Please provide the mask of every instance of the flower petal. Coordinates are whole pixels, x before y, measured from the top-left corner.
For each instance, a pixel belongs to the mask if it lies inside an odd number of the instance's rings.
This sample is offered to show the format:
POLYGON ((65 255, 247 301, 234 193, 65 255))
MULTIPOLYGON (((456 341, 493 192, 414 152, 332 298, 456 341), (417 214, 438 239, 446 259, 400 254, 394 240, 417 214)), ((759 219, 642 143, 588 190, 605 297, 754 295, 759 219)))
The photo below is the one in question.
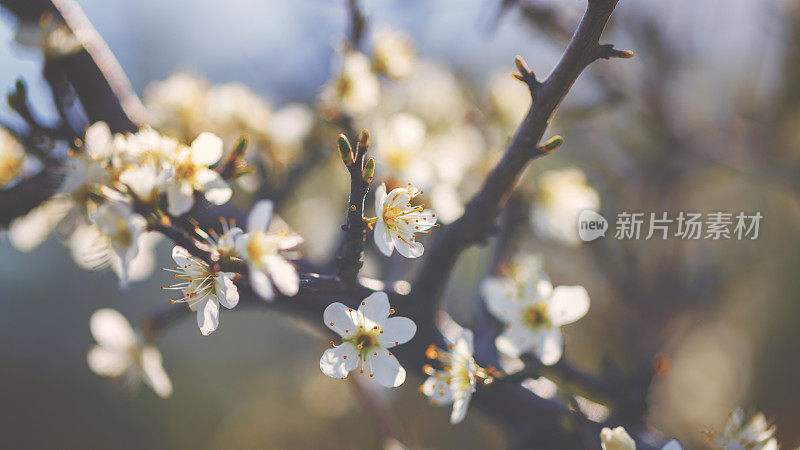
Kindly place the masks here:
POLYGON ((124 350, 135 343, 137 339, 134 331, 124 316, 114 309, 104 308, 93 313, 90 319, 90 331, 96 342, 102 346, 112 349, 124 350))
POLYGON ((537 341, 537 333, 524 325, 516 324, 512 324, 506 328, 504 332, 496 338, 495 345, 500 352, 512 357, 517 357, 533 349, 537 341))
POLYGON ((323 314, 323 319, 326 326, 341 336, 347 338, 354 334, 357 327, 356 320, 356 311, 339 302, 335 302, 327 306, 323 314))
POLYGON ((451 414, 450 419, 450 424, 455 424, 459 423, 464 420, 468 409, 472 394, 470 393, 465 393, 456 397, 455 397, 451 414))
POLYGON ((91 347, 87 355, 87 363, 90 369, 97 375, 109 377, 116 377, 120 376, 131 366, 132 362, 127 352, 123 350, 113 349, 97 345, 91 347))
POLYGON ((561 332, 558 328, 551 328, 553 329, 540 331, 539 338, 535 344, 534 353, 541 361, 545 365, 553 365, 561 358, 563 351, 563 338, 561 332))
POLYGON ((233 281, 234 273, 220 273, 215 278, 215 286, 217 298, 222 305, 229 309, 233 308, 238 304, 239 298, 238 290, 233 281))
POLYGON ((393 241, 396 248, 399 253, 403 256, 407 258, 416 258, 421 256, 424 252, 424 248, 422 244, 418 242, 411 240, 407 238, 404 239, 394 238, 393 241))
POLYGON ((218 205, 226 204, 232 196, 233 191, 219 173, 214 170, 208 169, 198 171, 195 177, 195 184, 198 190, 202 191, 206 199, 212 203, 218 205))
POLYGON ((400 385, 405 381, 406 375, 406 371, 400 364, 396 357, 387 351, 377 351, 377 355, 367 355, 367 366, 379 384, 385 387, 396 387, 400 385))
POLYGON ((173 387, 170 379, 163 367, 162 356, 160 351, 153 347, 145 347, 142 351, 141 357, 142 377, 143 381, 161 398, 167 398, 171 396, 173 391, 173 387))
POLYGON ((464 328, 453 344, 454 344, 453 352, 462 356, 471 358, 474 352, 473 338, 473 334, 471 330, 464 328))
POLYGON ((391 236, 382 218, 379 218, 375 225, 373 236, 376 246, 382 254, 388 257, 392 254, 394 248, 394 244, 391 236))
POLYGON ((266 256, 264 260, 267 270, 272 279, 272 281, 279 291, 288 296, 292 296, 296 295, 299 289, 299 276, 294 266, 281 256, 276 254, 266 256))
POLYGON ((409 341, 415 335, 417 328, 416 324, 412 320, 405 317, 393 317, 387 319, 381 328, 383 332, 380 338, 381 342, 385 348, 390 348, 396 345, 402 344, 409 341))
POLYGON ((208 132, 203 132, 192 142, 190 147, 192 162, 199 165, 211 165, 219 161, 223 154, 223 141, 220 137, 208 132))
POLYGON ((248 216, 247 227, 247 232, 250 233, 261 230, 266 230, 272 216, 273 208, 273 202, 270 200, 264 199, 266 200, 261 200, 256 203, 251 210, 248 216))
MULTIPOLYGON (((390 306, 387 294, 383 292, 375 292, 363 300, 359 306, 358 311, 363 318, 375 325, 383 323, 389 316, 390 306)), ((369 325, 365 323, 364 326, 366 327, 369 325)))
POLYGON ((212 297, 208 297, 203 304, 201 304, 197 310, 197 322, 201 332, 205 337, 217 329, 219 322, 219 304, 217 300, 212 297))
POLYGON ((166 190, 168 206, 168 212, 175 216, 180 216, 189 211, 193 205, 194 201, 193 190, 190 184, 183 182, 171 182, 167 184, 166 190))
POLYGON ((178 246, 174 246, 172 252, 172 257, 176 264, 182 268, 188 266, 192 264, 191 260, 191 256, 189 252, 185 248, 178 246))
POLYGON ((484 279, 480 286, 481 294, 490 313, 499 320, 507 324, 514 323, 519 321, 520 310, 518 302, 514 297, 514 286, 512 282, 503 278, 491 276, 484 279))
POLYGON ((384 182, 378 187, 375 192, 375 208, 376 214, 380 217, 383 210, 383 206, 387 196, 386 186, 384 182))
POLYGON ((274 300, 274 291, 270 280, 266 273, 265 273, 258 268, 250 264, 249 269, 249 277, 252 288, 262 299, 269 301, 274 300))
POLYGON ((450 384, 448 384, 444 378, 439 378, 435 375, 430 377, 422 384, 421 389, 423 394, 429 397, 430 402, 438 406, 445 405, 453 402, 454 398, 453 395, 453 391, 450 384))
POLYGON ((557 327, 574 322, 582 317, 588 312, 590 305, 590 300, 586 289, 581 286, 560 286, 554 289, 548 303, 548 314, 553 325, 557 327))
POLYGON ((358 365, 358 354, 354 346, 348 343, 344 343, 336 347, 326 350, 320 360, 320 369, 327 376, 335 378, 345 378, 349 372, 355 369, 358 365))

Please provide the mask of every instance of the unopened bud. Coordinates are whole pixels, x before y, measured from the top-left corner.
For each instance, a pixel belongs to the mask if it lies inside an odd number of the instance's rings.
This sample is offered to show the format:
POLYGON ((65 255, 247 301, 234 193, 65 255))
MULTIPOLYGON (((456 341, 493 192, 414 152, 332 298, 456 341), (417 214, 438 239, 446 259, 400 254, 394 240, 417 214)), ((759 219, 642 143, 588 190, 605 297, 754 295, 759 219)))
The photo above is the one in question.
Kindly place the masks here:
POLYGON ((369 134, 366 130, 362 130, 360 134, 359 133, 358 144, 359 148, 366 148, 369 144, 369 134))
POLYGON ((564 139, 560 135, 556 135, 551 138, 544 143, 539 146, 540 150, 544 153, 549 153, 554 151, 558 149, 563 143, 564 139))
POLYGON ((518 55, 516 56, 515 57, 515 64, 518 71, 523 74, 528 73, 529 70, 526 63, 522 57, 518 55))
POLYGON ((239 139, 236 144, 232 153, 232 155, 236 158, 243 156, 249 145, 249 137, 247 134, 243 134, 239 139))
POLYGON ((348 166, 352 165, 354 162, 354 158, 352 148, 347 138, 343 133, 338 136, 338 149, 341 157, 345 165, 348 166))
POLYGON ((363 172, 363 180, 366 184, 370 184, 372 180, 374 175, 375 163, 373 158, 370 158, 365 164, 363 172))

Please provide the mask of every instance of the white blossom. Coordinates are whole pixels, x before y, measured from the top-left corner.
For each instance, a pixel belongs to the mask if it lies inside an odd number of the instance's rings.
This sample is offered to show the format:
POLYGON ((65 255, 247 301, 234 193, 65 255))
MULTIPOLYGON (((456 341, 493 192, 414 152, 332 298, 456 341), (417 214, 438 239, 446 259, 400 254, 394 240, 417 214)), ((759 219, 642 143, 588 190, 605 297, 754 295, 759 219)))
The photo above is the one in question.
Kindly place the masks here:
POLYGON ((107 240, 115 255, 119 258, 120 270, 120 285, 124 288, 127 284, 127 271, 131 262, 138 252, 138 243, 139 235, 144 232, 146 225, 146 220, 140 215, 133 213, 132 208, 127 203, 108 201, 99 206, 92 218, 98 229, 107 240))
POLYGON ((377 247, 385 256, 390 256, 395 248, 402 255, 408 258, 416 258, 422 255, 424 250, 423 244, 415 241, 417 234, 427 232, 436 225, 436 215, 431 209, 425 209, 421 206, 411 206, 410 202, 422 192, 410 184, 405 187, 396 188, 387 194, 385 184, 381 184, 376 192, 375 199, 376 218, 372 219, 375 223, 374 238, 377 247))
POLYGON ((152 119, 152 123, 165 133, 180 139, 190 139, 200 133, 206 121, 204 116, 206 96, 209 85, 203 80, 183 72, 178 72, 170 75, 167 79, 149 84, 144 91, 144 103, 152 119))
POLYGON ((421 392, 428 397, 434 406, 453 404, 450 420, 451 424, 459 423, 465 418, 471 397, 476 389, 476 385, 482 371, 473 358, 473 333, 467 329, 461 329, 453 340, 446 338, 447 350, 442 350, 431 346, 426 353, 430 359, 438 359, 442 366, 440 370, 430 368, 431 372, 429 377, 420 388, 421 392))
POLYGON ((711 444, 720 449, 729 450, 777 450, 779 447, 777 441, 774 437, 776 430, 775 426, 768 423, 763 413, 758 413, 754 415, 747 421, 745 421, 745 413, 742 409, 737 407, 733 410, 730 413, 722 434, 717 435, 712 433, 713 440, 711 444))
POLYGON ((416 54, 410 38, 400 31, 387 29, 381 29, 376 32, 373 42, 372 63, 374 71, 395 79, 402 79, 407 77, 412 74, 416 60, 416 54))
POLYGON ((394 114, 383 120, 376 121, 373 130, 374 153, 381 168, 388 168, 388 175, 396 178, 403 179, 427 169, 421 166, 427 165, 427 161, 420 158, 426 135, 426 126, 424 122, 413 114, 403 112, 394 114))
POLYGON ((221 304, 230 310, 238 304, 239 298, 238 290, 234 283, 235 273, 215 271, 205 261, 193 256, 183 247, 175 246, 172 252, 176 267, 164 269, 172 273, 179 282, 168 287, 168 289, 180 290, 183 296, 179 298, 170 300, 174 303, 185 303, 190 310, 197 312, 197 323, 202 335, 206 336, 215 331, 219 323, 219 305, 221 304))
POLYGON ((262 200, 255 204, 248 217, 247 226, 247 233, 236 239, 236 245, 238 253, 249 265, 249 278, 254 291, 265 300, 273 300, 275 295, 273 285, 284 295, 293 296, 297 294, 299 287, 299 276, 295 267, 287 259, 287 253, 303 241, 301 236, 288 230, 269 231, 268 227, 272 218, 273 204, 270 200, 262 200))
POLYGON ((388 317, 394 312, 390 307, 387 294, 383 292, 375 292, 363 300, 356 311, 338 302, 330 304, 324 311, 323 318, 325 325, 342 337, 342 343, 325 351, 320 361, 320 369, 327 376, 344 379, 350 371, 360 368, 361 373, 367 373, 384 387, 397 387, 405 381, 406 372, 397 359, 389 350, 395 346, 407 342, 415 335, 417 327, 413 321, 404 317, 388 317))
POLYGON ((572 167, 559 170, 543 172, 539 179, 535 203, 531 213, 531 220, 536 231, 543 236, 557 241, 565 245, 574 246, 581 242, 578 233, 578 218, 581 212, 585 210, 597 211, 600 207, 600 199, 598 194, 592 187, 587 184, 584 172, 577 168, 572 167))
POLYGON ((343 55, 340 67, 334 68, 331 78, 322 90, 321 101, 327 107, 342 110, 345 114, 360 115, 368 113, 374 109, 378 104, 380 92, 380 82, 371 69, 369 59, 362 53, 355 51, 348 51, 343 55))
POLYGON ((141 380, 152 389, 158 395, 163 398, 171 396, 173 390, 171 382, 163 367, 162 356, 157 348, 145 344, 141 338, 133 329, 125 318, 115 310, 106 308, 98 310, 90 318, 90 331, 97 344, 91 347, 87 355, 87 363, 93 372, 101 376, 121 379, 130 387, 135 388, 141 380))
POLYGON ((4 187, 20 177, 25 159, 25 150, 16 138, 4 128, 0 127, 0 187, 4 187))
POLYGON ((173 159, 174 173, 166 182, 166 190, 168 206, 168 210, 172 215, 179 216, 189 211, 194 203, 194 192, 198 191, 203 193, 206 199, 217 205, 225 204, 231 198, 232 190, 217 171, 208 168, 219 161, 223 154, 223 140, 214 134, 204 132, 193 141, 190 147, 181 147, 173 159))
POLYGON ((486 278, 481 285, 481 292, 489 311, 506 326, 505 330, 495 341, 498 350, 513 358, 532 351, 545 365, 555 364, 561 357, 563 349, 563 340, 560 327, 578 320, 586 314, 589 308, 590 301, 586 290, 580 286, 560 286, 554 289, 547 277, 541 270, 541 263, 530 257, 504 277, 492 276, 486 278))

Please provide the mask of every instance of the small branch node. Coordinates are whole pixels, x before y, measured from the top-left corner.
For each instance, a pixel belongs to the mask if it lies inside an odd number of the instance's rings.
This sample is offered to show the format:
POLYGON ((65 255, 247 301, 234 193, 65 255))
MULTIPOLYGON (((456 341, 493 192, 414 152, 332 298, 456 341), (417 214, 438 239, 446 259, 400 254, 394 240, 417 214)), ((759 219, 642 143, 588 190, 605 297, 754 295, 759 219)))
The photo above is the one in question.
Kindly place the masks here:
POLYGON ((617 58, 628 59, 634 56, 634 52, 627 50, 621 50, 614 48, 614 44, 603 44, 598 47, 597 54, 595 59, 606 59, 617 58))
POLYGON ((516 79, 524 83, 529 87, 532 97, 542 84, 537 80, 534 72, 528 68, 527 64, 521 56, 517 55, 515 58, 515 64, 518 72, 512 73, 512 76, 516 79))

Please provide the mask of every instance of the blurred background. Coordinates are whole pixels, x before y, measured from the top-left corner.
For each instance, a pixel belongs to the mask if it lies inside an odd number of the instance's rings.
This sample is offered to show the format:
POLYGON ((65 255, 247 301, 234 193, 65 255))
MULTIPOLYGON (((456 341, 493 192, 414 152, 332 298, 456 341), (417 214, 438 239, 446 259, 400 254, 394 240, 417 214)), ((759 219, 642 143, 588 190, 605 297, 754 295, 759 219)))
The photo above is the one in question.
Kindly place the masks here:
MULTIPOLYGON (((789 0, 621 1, 604 39, 637 54, 633 59, 598 63, 582 75, 559 112, 548 134, 562 134, 566 142, 557 153, 535 162, 520 182, 520 207, 534 216, 550 202, 541 174, 576 167, 600 199, 597 208, 611 223, 618 212, 760 212, 763 216, 757 240, 616 240, 612 236, 582 245, 524 221, 516 248, 542 253, 553 284, 582 284, 591 294, 592 308, 586 318, 566 328, 566 353, 583 368, 593 372, 607 354, 625 368, 658 354, 666 355, 670 370, 653 382, 648 423, 692 448, 704 448, 703 429, 721 428, 732 406, 762 411, 777 425, 779 439, 787 448, 800 442, 799 356, 800 278, 800 131, 800 6, 789 0)), ((135 396, 90 372, 86 364, 90 313, 101 307, 115 307, 133 322, 168 305, 167 296, 158 289, 166 280, 159 271, 120 293, 114 273, 82 271, 56 237, 26 253, 0 240, 0 399, 0 433, 9 448, 54 446, 61 448, 373 448, 383 443, 351 383, 328 379, 318 369, 318 357, 328 344, 314 329, 277 313, 224 311, 219 330, 206 339, 199 334, 192 315, 164 332, 158 344, 176 390, 172 398, 163 401, 144 388, 135 396)), ((510 79, 514 55, 522 55, 541 78, 553 67, 585 6, 585 1, 365 0, 366 48, 380 29, 402 30, 411 40, 422 75, 381 82, 382 96, 375 114, 355 112, 356 124, 375 130, 378 178, 450 187, 433 193, 433 206, 455 215, 506 142, 528 106, 526 87, 510 79), (468 153, 469 167, 456 176, 393 165, 392 152, 406 145, 468 153), (416 114, 428 131, 416 141, 393 137, 413 134, 414 126, 393 123, 399 113, 416 114), (459 124, 439 124, 423 100, 452 106, 454 95, 461 99, 448 112, 459 124), (419 83, 433 85, 418 103, 402 100, 423 90, 419 83)), ((214 84, 242 82, 276 110, 289 103, 303 103, 325 115, 325 86, 341 64, 341 46, 349 27, 345 1, 188 0, 121 2, 80 0, 82 9, 109 45, 150 110, 162 105, 152 84, 180 71, 214 84)), ((306 237, 305 254, 322 263, 333 252, 347 185, 326 129, 316 145, 323 158, 282 204, 282 217, 306 237)), ((390 402, 409 444, 423 448, 504 447, 506 439, 499 425, 472 410, 465 423, 452 428, 445 408, 431 408, 416 388, 422 379, 411 376, 401 388, 373 393, 381 401, 390 402)), ((14 42, 15 20, 4 14, 0 26, 0 86, 10 87, 20 75, 28 82, 32 102, 44 116, 55 117, 47 85, 41 76, 41 55, 14 42)), ((492 247, 471 249, 458 264, 446 301, 447 311, 468 327, 478 282, 487 272, 492 247)), ((389 282, 411 276, 415 264, 397 260, 391 267, 371 253, 365 272, 389 282)), ((156 244, 154 266, 170 266, 169 244, 156 244)), ((252 192, 244 182, 235 201, 245 204, 252 192)), ((439 165, 453 156, 443 150, 439 165)))

